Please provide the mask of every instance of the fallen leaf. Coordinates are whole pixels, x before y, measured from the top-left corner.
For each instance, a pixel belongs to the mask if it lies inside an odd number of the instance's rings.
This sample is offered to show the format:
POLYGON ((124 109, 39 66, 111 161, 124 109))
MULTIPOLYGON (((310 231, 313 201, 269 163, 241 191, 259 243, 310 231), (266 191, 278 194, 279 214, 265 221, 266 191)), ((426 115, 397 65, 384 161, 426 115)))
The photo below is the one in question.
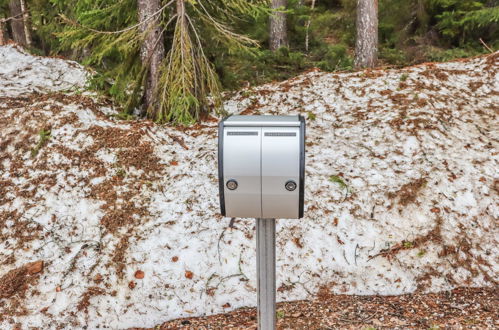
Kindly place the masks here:
POLYGON ((193 273, 190 271, 185 271, 185 277, 189 279, 192 279, 193 277, 193 273))
POLYGON ((136 287, 136 283, 134 281, 130 281, 128 285, 128 286, 130 289, 134 289, 136 287))
POLYGON ((226 308, 230 308, 231 307, 230 303, 226 303, 221 307, 226 308))
POLYGON ((170 161, 170 165, 173 166, 177 166, 178 165, 178 161, 170 161))
POLYGON ((98 283, 102 282, 103 278, 101 274, 96 274, 94 277, 93 281, 98 284, 98 283))
POLYGON ((440 209, 436 207, 432 208, 430 211, 433 213, 440 213, 440 209))
POLYGON ((30 275, 32 275, 41 272, 43 269, 43 261, 37 261, 27 265, 27 270, 30 275))
POLYGON ((56 292, 61 292, 61 287, 59 286, 56 287, 56 292))
POLYGON ((338 226, 338 222, 339 222, 338 218, 334 218, 334 222, 333 220, 334 226, 338 226))
POLYGON ((135 278, 139 279, 143 279, 145 277, 145 273, 143 271, 139 270, 138 269, 135 273, 135 278))
POLYGON ((293 241, 295 245, 299 248, 303 248, 303 244, 301 242, 300 238, 296 237, 292 239, 294 240, 293 241))
POLYGON ((173 256, 175 257, 172 257, 171 261, 172 259, 172 262, 177 262, 179 258, 177 256, 173 256))

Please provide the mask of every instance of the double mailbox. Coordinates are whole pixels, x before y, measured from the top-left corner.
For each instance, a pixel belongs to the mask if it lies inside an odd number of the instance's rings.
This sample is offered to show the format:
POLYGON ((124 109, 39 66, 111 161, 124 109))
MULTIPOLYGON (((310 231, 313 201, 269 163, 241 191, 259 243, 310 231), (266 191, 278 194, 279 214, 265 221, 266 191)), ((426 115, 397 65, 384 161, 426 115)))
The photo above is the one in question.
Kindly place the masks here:
POLYGON ((237 115, 226 118, 219 123, 218 155, 220 202, 222 215, 229 217, 258 218, 281 218, 294 219, 303 217, 304 195, 305 139, 305 119, 301 116, 247 116, 237 115))

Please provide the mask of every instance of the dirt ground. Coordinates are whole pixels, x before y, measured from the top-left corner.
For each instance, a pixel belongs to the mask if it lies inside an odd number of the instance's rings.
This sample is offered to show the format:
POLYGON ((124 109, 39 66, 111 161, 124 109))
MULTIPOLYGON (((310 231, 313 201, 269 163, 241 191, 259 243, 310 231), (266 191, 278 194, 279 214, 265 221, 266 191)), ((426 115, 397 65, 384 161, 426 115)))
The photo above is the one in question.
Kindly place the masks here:
MULTIPOLYGON (((278 329, 430 329, 499 329, 499 292, 497 287, 491 288, 459 288, 446 292, 426 294, 419 293, 397 296, 367 296, 333 295, 326 290, 322 290, 316 300, 279 303, 277 307, 278 329)), ((158 325, 153 329, 256 329, 256 308, 243 308, 230 313, 197 318, 187 318, 174 320, 158 325)))

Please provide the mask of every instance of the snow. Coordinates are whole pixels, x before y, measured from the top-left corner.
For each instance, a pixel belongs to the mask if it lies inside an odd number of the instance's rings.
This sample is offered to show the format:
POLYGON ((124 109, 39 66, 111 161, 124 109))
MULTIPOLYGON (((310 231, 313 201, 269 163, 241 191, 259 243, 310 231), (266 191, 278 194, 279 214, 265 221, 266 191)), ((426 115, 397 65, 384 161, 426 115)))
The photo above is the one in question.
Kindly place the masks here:
POLYGON ((75 62, 61 59, 34 56, 29 54, 17 46, 13 45, 0 47, 0 88, 2 96, 22 96, 28 93, 37 92, 50 92, 70 90, 76 90, 85 87, 87 78, 89 74, 82 66, 75 62))
MULTIPOLYGON (((218 313, 245 306, 256 306, 255 226, 253 219, 238 219, 229 227, 230 219, 219 216, 216 152, 217 122, 202 123, 206 126, 184 131, 149 123, 119 121, 108 116, 115 110, 101 103, 97 113, 83 102, 34 99, 29 106, 8 103, 33 92, 53 92, 84 88, 87 73, 76 63, 59 59, 34 57, 12 46, 0 47, 0 126, 2 138, 14 139, 0 153, 0 179, 13 183, 0 198, 0 212, 18 210, 23 216, 15 221, 31 221, 43 225, 42 236, 21 246, 15 236, 0 244, 0 257, 2 261, 15 252, 15 263, 0 262, 0 275, 34 260, 45 260, 45 270, 22 302, 29 312, 22 316, 1 312, 18 298, 4 299, 0 314, 10 315, 0 322, 0 328, 10 327, 10 320, 28 327, 103 328, 150 327, 172 318, 218 313), (162 172, 150 174, 120 162, 121 153, 150 141, 162 172), (108 232, 101 220, 113 209, 122 210, 130 201, 147 209, 147 214, 133 214, 133 222, 108 232), (141 134, 139 140, 121 146, 99 145, 99 138, 88 134, 92 127, 141 134), (38 128, 49 121, 53 135, 34 160, 28 151, 12 145, 24 140, 35 146, 38 128), (107 209, 106 200, 92 193, 94 187, 114 178, 112 187, 119 195, 107 209), (84 294, 94 286, 105 291, 90 298, 87 312, 78 308, 84 294), (90 152, 105 169, 87 168, 84 161, 76 161, 90 152), (115 251, 124 237, 129 239, 123 261, 115 261, 115 251), (51 173, 56 174, 56 185, 38 184, 36 179, 51 173), (29 136, 16 133, 21 127, 33 127, 29 136), (120 278, 115 264, 124 262, 124 278, 120 278), (58 146, 83 154, 62 154, 58 146), (19 158, 24 162, 17 173, 13 165, 19 158), (145 273, 144 280, 133 277, 138 269, 145 273), (33 198, 22 191, 34 190, 33 198), (76 120, 63 122, 73 114, 76 120), (104 279, 96 283, 97 273, 104 279), (190 280, 185 272, 193 272, 190 280)), ((230 113, 315 115, 315 120, 307 120, 306 217, 300 220, 277 220, 277 300, 313 299, 320 286, 339 294, 401 294, 417 290, 438 291, 460 286, 490 286, 499 275, 498 252, 498 130, 499 80, 495 55, 441 64, 428 64, 397 70, 379 70, 335 74, 312 71, 285 82, 266 85, 238 93, 224 103, 230 113), (404 202, 402 188, 423 178, 411 201, 404 202), (415 242, 426 236, 418 246, 396 250, 404 242, 415 242), (339 175, 348 186, 347 190, 328 178, 339 175), (442 253, 451 246, 457 249, 455 253, 442 253), (397 253, 382 254, 391 248, 397 253), (440 72, 448 78, 438 78, 440 72)), ((9 236, 10 221, 0 231, 9 236)))

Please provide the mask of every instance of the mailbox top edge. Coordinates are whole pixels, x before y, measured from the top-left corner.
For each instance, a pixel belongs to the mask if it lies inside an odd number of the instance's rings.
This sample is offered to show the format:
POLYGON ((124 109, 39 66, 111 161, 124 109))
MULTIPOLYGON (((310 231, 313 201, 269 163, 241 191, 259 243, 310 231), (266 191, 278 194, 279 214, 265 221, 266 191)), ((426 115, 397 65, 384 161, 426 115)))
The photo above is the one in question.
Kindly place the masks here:
POLYGON ((276 116, 272 115, 236 115, 226 118, 223 122, 223 126, 252 126, 256 127, 269 126, 296 127, 300 126, 300 119, 298 115, 283 116, 281 115, 276 116))

